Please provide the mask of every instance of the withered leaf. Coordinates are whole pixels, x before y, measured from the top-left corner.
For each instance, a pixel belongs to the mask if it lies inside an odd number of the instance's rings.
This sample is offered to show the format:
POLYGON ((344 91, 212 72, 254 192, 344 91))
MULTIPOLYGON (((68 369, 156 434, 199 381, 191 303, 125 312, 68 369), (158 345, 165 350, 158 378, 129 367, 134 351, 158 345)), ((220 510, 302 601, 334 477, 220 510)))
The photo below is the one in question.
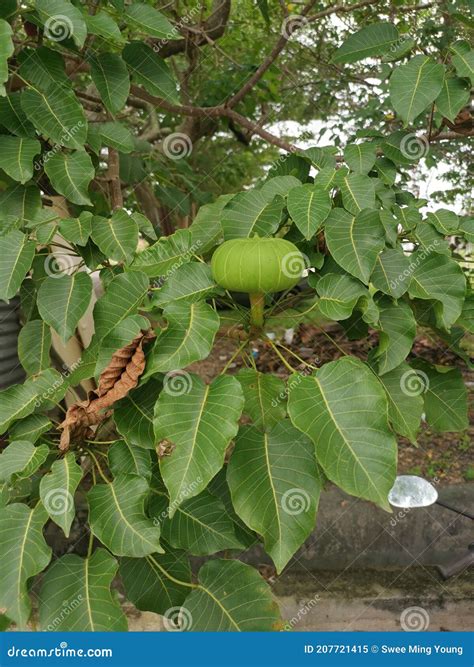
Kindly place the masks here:
POLYGON ((82 440, 86 437, 91 437, 93 433, 90 427, 103 421, 112 412, 107 408, 112 408, 115 403, 125 397, 131 389, 136 387, 145 367, 145 355, 142 346, 156 337, 152 329, 140 333, 131 342, 114 353, 111 360, 99 377, 98 389, 90 394, 87 400, 75 403, 68 410, 65 418, 58 428, 62 430, 59 447, 62 451, 66 451, 72 442, 82 440))

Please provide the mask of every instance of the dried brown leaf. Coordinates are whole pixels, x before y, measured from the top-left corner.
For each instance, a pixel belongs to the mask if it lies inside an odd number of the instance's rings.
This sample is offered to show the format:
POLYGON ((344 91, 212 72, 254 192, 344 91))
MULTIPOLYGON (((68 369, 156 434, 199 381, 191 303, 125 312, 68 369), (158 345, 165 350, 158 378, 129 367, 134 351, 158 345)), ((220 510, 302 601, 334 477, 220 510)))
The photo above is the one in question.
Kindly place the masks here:
POLYGON ((59 448, 64 451, 68 449, 72 441, 79 441, 94 434, 90 427, 103 421, 110 413, 105 411, 127 395, 130 390, 136 387, 145 367, 145 355, 143 351, 143 345, 155 338, 155 334, 151 330, 139 333, 132 342, 116 351, 113 355, 111 360, 100 376, 97 390, 91 393, 86 401, 82 401, 72 405, 67 411, 65 419, 59 426, 62 431, 59 448))

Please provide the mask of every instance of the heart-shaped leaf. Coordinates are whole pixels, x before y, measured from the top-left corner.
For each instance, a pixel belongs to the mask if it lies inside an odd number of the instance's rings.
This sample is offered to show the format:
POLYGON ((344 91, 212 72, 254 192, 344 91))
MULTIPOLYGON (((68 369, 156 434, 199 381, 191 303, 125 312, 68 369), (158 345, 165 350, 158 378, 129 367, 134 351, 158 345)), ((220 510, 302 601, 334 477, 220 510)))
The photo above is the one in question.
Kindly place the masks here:
POLYGON ((263 536, 266 550, 273 560, 279 573, 313 529, 321 486, 321 481, 314 455, 314 445, 306 436, 292 426, 289 420, 283 420, 266 433, 261 433, 253 426, 244 426, 240 429, 227 471, 227 477, 234 507, 237 513, 250 528, 263 536))
POLYGON ((381 385, 370 369, 358 359, 349 356, 326 364, 312 376, 295 376, 289 380, 289 415, 294 425, 309 436, 315 444, 316 458, 328 478, 348 493, 372 501, 390 512, 387 495, 395 480, 397 453, 396 443, 387 423, 387 399, 381 385))
POLYGON ((82 558, 75 554, 67 554, 56 560, 47 571, 43 579, 39 599, 39 611, 41 628, 45 631, 78 632, 111 631, 127 631, 127 620, 111 588, 118 566, 116 559, 104 549, 99 548, 90 557, 82 558))
POLYGON ((157 441, 166 440, 173 448, 169 456, 164 456, 160 461, 160 468, 163 479, 170 495, 170 517, 185 499, 198 495, 222 467, 227 446, 238 430, 238 422, 243 408, 244 400, 240 384, 235 378, 228 376, 220 376, 208 386, 196 375, 188 373, 186 391, 181 387, 176 390, 171 380, 166 382, 155 407, 155 434, 157 441))
POLYGON ((40 314, 44 321, 52 327, 65 342, 72 336, 80 319, 84 314, 90 302, 92 291, 92 282, 88 274, 84 272, 77 272, 72 275, 50 276, 45 279, 38 291, 37 303, 40 314))

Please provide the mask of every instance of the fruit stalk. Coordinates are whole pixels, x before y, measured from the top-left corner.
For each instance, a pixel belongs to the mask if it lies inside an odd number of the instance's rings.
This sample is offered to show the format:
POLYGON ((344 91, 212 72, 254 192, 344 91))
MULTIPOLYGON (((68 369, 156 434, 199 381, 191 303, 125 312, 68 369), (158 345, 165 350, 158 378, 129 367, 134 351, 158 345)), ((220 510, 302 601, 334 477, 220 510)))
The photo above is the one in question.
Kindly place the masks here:
POLYGON ((250 293, 249 297, 250 299, 250 321, 252 326, 258 329, 262 329, 264 324, 264 305, 265 295, 262 293, 259 292, 255 293, 250 293))

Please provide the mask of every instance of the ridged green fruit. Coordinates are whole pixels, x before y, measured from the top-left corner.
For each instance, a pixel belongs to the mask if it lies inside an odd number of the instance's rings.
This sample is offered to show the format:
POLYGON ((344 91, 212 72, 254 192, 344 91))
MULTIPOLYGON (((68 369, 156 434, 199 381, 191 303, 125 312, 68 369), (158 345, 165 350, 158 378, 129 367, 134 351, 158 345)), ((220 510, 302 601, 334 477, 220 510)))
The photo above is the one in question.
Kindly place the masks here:
POLYGON ((258 238, 249 238, 235 239, 224 242, 215 252, 212 258, 211 267, 214 280, 221 286, 232 291, 254 294, 273 293, 289 289, 298 283, 305 268, 305 258, 295 245, 287 240, 276 238, 258 238))

